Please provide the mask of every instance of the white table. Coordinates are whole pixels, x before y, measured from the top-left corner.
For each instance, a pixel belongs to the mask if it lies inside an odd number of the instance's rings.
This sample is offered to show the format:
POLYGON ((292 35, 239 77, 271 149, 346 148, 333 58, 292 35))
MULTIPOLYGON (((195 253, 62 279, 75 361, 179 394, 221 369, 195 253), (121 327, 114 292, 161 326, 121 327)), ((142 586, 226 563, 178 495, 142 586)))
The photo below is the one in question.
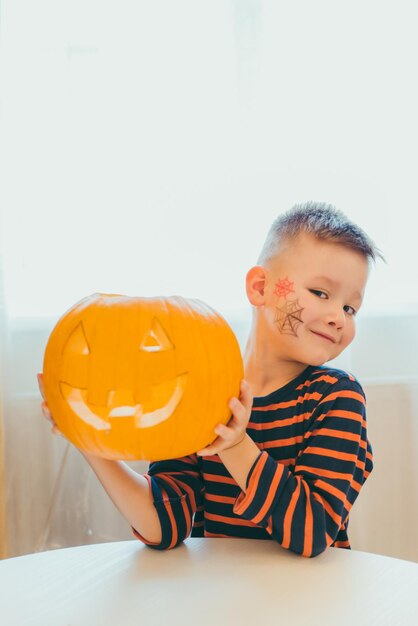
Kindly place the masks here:
POLYGON ((0 561, 0 625, 5 626, 147 626, 165 625, 229 626, 290 624, 296 626, 363 626, 398 626, 418 624, 418 564, 361 552, 331 549, 313 559, 306 559, 281 549, 275 542, 237 539, 189 539, 181 547, 165 552, 155 551, 136 541, 101 544, 58 550, 0 561))

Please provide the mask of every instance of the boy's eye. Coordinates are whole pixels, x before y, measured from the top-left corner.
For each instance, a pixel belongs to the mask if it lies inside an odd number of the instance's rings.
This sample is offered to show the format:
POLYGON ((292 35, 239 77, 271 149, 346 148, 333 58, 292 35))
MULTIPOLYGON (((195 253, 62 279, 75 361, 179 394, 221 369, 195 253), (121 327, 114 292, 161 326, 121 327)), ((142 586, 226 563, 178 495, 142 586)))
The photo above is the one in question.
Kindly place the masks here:
MULTIPOLYGON (((325 292, 321 290, 315 289, 309 289, 309 291, 318 297, 322 299, 328 299, 328 294, 325 292)), ((344 312, 351 316, 352 316, 356 315, 356 311, 353 307, 349 305, 345 305, 343 308, 344 312)))
POLYGON ((328 296, 325 292, 321 290, 312 289, 308 290, 315 295, 323 299, 326 299, 328 296))
POLYGON ((352 307, 348 305, 345 305, 343 308, 345 312, 349 314, 350 315, 354 316, 356 314, 356 310, 352 307))

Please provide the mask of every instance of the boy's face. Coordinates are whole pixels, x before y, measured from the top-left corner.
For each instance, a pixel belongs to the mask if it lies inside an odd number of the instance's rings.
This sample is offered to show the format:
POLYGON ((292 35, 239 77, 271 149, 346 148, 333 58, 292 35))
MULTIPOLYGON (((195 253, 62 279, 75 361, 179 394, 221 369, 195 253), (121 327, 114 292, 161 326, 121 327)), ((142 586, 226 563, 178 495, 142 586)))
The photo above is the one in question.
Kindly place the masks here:
POLYGON ((355 315, 361 305, 368 275, 368 262, 363 255, 340 244, 320 240, 309 234, 302 233, 296 239, 283 242, 281 250, 266 266, 267 273, 264 288, 264 320, 267 332, 277 348, 277 356, 285 360, 313 365, 320 365, 336 357, 351 343, 355 335, 355 315))

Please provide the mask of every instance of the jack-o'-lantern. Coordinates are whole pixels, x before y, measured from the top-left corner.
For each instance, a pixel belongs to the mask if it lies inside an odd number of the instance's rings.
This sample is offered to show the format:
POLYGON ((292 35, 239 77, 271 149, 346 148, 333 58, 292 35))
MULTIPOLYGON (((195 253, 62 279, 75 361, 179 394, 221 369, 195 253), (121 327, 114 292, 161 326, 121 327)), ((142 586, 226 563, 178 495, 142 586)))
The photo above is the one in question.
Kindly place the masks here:
POLYGON ((243 369, 239 346, 233 332, 223 318, 201 301, 172 297, 145 298, 116 295, 95 294, 80 301, 60 319, 50 335, 45 351, 43 380, 46 401, 60 431, 79 448, 105 458, 132 460, 136 459, 157 460, 187 455, 197 451, 215 439, 214 427, 219 423, 227 423, 231 414, 228 405, 229 398, 238 395, 243 369))

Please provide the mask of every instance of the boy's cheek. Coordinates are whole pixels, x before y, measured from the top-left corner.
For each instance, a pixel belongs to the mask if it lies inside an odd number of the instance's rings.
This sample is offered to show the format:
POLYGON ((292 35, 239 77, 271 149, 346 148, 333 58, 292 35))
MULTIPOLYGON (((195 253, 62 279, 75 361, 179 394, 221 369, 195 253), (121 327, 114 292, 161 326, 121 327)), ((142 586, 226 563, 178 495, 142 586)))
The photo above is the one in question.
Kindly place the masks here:
POLYGON ((277 279, 274 286, 274 294, 277 298, 286 300, 289 297, 295 297, 296 293, 294 281, 293 281, 287 276, 285 277, 277 279))
POLYGON ((346 333, 345 333, 340 342, 338 345, 338 352, 337 356, 340 354, 351 344, 355 337, 355 329, 353 329, 346 333))
POLYGON ((282 305, 276 307, 275 316, 275 320, 276 327, 279 333, 285 335, 290 335, 297 338, 301 332, 301 327, 304 323, 302 317, 304 310, 297 299, 287 301, 282 305))
POLYGON ((356 331, 356 330, 353 323, 353 325, 352 329, 348 332, 346 342, 344 347, 346 347, 351 344, 355 337, 356 331))

